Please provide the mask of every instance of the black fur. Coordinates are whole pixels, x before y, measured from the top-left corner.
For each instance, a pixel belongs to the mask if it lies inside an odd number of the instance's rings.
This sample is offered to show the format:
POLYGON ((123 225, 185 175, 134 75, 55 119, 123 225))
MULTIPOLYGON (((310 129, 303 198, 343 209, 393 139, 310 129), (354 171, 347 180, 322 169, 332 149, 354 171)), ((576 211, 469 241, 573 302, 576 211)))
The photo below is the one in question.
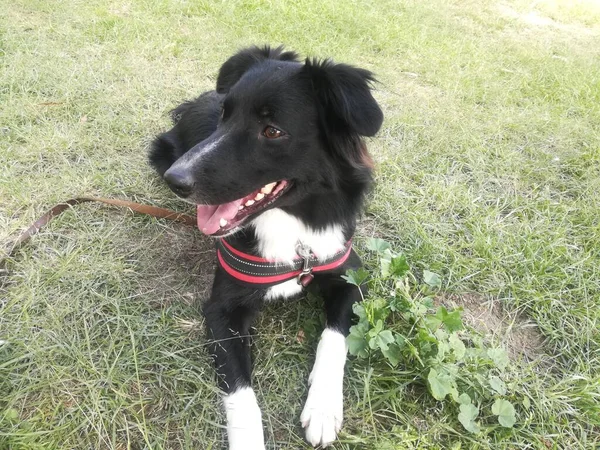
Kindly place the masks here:
POLYGON ((239 52, 224 63, 219 72, 217 83, 216 91, 221 94, 227 93, 233 85, 239 81, 239 80, 250 67, 258 63, 268 59, 284 61, 297 61, 298 55, 294 52, 289 51, 283 52, 283 45, 274 49, 267 46, 261 48, 254 46, 239 52))
POLYGON ((160 134, 153 142, 149 152, 149 162, 162 177, 172 164, 191 148, 211 135, 216 128, 219 121, 221 97, 214 90, 203 94, 194 101, 187 101, 180 105, 170 113, 175 126, 167 132, 160 134))
MULTIPOLYGON (((272 205, 296 216, 315 231, 334 224, 342 226, 348 239, 354 234, 357 217, 372 181, 372 164, 362 138, 376 134, 382 123, 383 115, 370 90, 374 79, 369 71, 330 61, 307 60, 301 64, 294 52, 285 52, 283 48, 253 47, 241 51, 226 61, 219 71, 216 90, 202 94, 196 100, 184 103, 173 111, 174 127, 154 139, 149 156, 151 165, 173 185, 172 174, 185 181, 188 187, 184 196, 193 202, 216 205, 236 200, 274 180, 291 180, 293 186, 272 205), (282 138, 268 139, 263 136, 263 129, 271 125, 286 133, 282 138)), ((227 392, 250 384, 251 367, 248 336, 251 323, 262 305, 265 290, 247 288, 234 283, 221 269, 217 269, 212 294, 203 309, 222 388, 227 392)), ((360 258, 353 252, 347 262, 334 273, 318 275, 315 279, 324 294, 328 326, 347 334, 351 323, 353 303, 360 300, 360 293, 338 277, 349 268, 360 268, 360 258)), ((245 227, 229 238, 237 248, 252 252, 257 240, 252 227, 245 227)), ((172 186, 181 195, 181 188, 172 186)))

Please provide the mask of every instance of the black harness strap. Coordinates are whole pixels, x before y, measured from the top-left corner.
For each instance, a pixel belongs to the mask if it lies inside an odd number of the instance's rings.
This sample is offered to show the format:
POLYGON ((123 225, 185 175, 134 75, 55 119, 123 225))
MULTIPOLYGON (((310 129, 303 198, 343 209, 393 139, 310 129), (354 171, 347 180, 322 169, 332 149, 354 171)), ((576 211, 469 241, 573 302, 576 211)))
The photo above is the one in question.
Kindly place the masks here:
POLYGON ((298 256, 291 262, 274 261, 250 254, 245 253, 233 247, 226 239, 222 238, 217 241, 217 257, 219 266, 238 283, 246 286, 266 288, 294 279, 304 286, 308 285, 314 277, 313 272, 324 272, 331 271, 340 266, 348 259, 352 248, 352 241, 350 240, 337 252, 329 258, 321 260, 307 247, 299 243, 296 249, 298 256))

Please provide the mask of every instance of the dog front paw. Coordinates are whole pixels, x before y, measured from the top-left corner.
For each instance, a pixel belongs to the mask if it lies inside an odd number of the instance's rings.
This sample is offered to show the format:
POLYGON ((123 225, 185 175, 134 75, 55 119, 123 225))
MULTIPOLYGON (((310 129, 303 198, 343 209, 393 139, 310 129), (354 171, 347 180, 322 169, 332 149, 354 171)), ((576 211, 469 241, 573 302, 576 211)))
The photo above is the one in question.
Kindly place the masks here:
POLYGON ((305 430, 306 440, 315 447, 319 446, 326 447, 335 441, 338 433, 341 429, 343 418, 343 383, 344 367, 347 350, 344 336, 336 330, 326 328, 323 332, 318 347, 314 366, 309 378, 310 387, 306 403, 301 416, 301 422, 305 430))
POLYGON ((229 450, 265 450, 262 426, 253 425, 249 427, 238 427, 236 428, 228 426, 228 432, 229 450))
POLYGON ((244 387, 229 395, 224 398, 224 402, 227 418, 227 432, 229 444, 229 450, 265 450, 260 408, 257 403, 255 395, 251 388, 244 387))
POLYGON ((305 429, 306 440, 315 447, 319 446, 326 447, 333 443, 336 439, 337 435, 341 428, 343 419, 343 395, 341 382, 336 387, 335 383, 321 384, 313 383, 309 391, 308 397, 305 406, 301 415, 301 421, 302 425, 305 429))

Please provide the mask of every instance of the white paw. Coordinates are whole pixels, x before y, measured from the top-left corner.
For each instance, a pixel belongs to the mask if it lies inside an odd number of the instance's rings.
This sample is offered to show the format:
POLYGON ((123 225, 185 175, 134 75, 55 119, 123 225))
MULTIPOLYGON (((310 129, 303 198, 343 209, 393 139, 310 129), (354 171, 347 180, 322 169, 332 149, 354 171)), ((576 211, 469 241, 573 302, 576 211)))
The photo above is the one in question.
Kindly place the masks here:
POLYGON ((305 430, 307 441, 315 447, 319 446, 326 447, 335 441, 338 433, 341 429, 343 418, 343 381, 344 367, 347 350, 344 336, 335 330, 325 329, 323 333, 317 349, 317 353, 314 366, 309 378, 310 389, 304 409, 301 415, 301 422, 305 430))
POLYGON ((305 428, 306 440, 315 447, 319 446, 326 447, 335 441, 338 433, 341 429, 343 418, 343 398, 342 385, 341 380, 337 385, 317 384, 312 385, 303 411, 301 415, 301 424, 305 428))
POLYGON ((260 408, 257 403, 255 395, 253 391, 249 386, 238 390, 231 394, 225 396, 223 400, 225 407, 227 419, 227 430, 229 446, 229 450, 265 450, 260 408))

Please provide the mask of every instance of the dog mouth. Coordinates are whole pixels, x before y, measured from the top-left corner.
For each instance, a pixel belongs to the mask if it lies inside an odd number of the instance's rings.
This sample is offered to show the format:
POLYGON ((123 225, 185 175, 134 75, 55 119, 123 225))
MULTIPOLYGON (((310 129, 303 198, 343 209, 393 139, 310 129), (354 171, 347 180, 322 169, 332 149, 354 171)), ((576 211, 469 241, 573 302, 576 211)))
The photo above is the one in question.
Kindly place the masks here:
POLYGON ((291 185, 290 181, 282 180, 275 182, 271 182, 247 195, 237 200, 219 205, 197 205, 197 225, 200 231, 208 235, 217 236, 221 236, 238 227, 252 215, 267 208, 287 191, 291 185))

